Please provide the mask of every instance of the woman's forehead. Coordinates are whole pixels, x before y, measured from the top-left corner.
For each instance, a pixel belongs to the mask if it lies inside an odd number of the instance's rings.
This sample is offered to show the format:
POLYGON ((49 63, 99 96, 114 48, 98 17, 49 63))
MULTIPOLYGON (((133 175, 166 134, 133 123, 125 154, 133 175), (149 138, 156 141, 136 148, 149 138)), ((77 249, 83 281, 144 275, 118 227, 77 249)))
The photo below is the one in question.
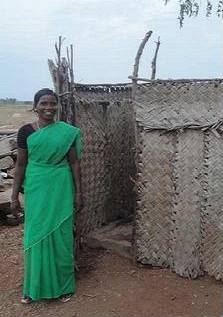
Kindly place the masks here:
POLYGON ((54 95, 50 94, 46 94, 46 95, 41 96, 39 100, 39 102, 42 101, 50 101, 57 102, 56 97, 54 95))

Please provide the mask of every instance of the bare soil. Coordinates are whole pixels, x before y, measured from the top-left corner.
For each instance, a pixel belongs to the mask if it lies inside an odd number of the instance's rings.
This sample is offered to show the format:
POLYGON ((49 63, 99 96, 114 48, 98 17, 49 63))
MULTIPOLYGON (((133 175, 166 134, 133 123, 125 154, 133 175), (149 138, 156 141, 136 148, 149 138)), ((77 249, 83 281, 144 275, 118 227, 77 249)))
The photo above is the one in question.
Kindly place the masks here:
MULTIPOLYGON (((77 274, 77 292, 68 303, 63 304, 56 301, 47 301, 35 302, 29 305, 19 304, 22 291, 22 276, 23 272, 22 245, 23 225, 12 227, 7 227, 0 224, 0 316, 5 317, 39 316, 90 317, 205 317, 223 316, 222 302, 223 284, 208 276, 204 276, 196 280, 182 278, 173 273, 168 269, 152 269, 147 266, 141 266, 135 263, 131 259, 120 256, 106 250, 83 248, 78 261, 79 270, 77 274)), ((6 106, 0 106, 0 126, 11 125, 18 127, 35 119, 30 106, 16 106, 12 107, 6 106)))
POLYGON ((36 118, 34 113, 32 111, 32 106, 28 105, 0 105, 0 127, 3 126, 10 125, 13 127, 17 128, 25 124, 35 121, 36 118))
POLYGON ((79 270, 77 274, 77 292, 68 303, 62 304, 56 300, 35 302, 25 306, 20 303, 22 288, 23 263, 22 258, 22 246, 23 224, 15 227, 0 226, 0 316, 5 317, 37 316, 102 317, 175 317, 205 317, 222 316, 222 283, 215 281, 212 277, 206 276, 193 280, 179 277, 168 269, 151 269, 150 267, 138 265, 129 259, 105 250, 84 248, 81 252, 78 264, 79 270))

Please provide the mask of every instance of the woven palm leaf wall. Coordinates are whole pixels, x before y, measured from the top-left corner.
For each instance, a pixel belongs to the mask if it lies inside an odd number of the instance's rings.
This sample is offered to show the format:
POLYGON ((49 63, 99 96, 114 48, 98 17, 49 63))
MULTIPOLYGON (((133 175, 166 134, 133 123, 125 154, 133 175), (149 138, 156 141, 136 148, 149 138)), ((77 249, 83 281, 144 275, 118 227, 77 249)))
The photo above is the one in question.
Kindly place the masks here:
POLYGON ((223 185, 223 136, 217 137, 212 133, 208 132, 205 135, 204 171, 204 200, 202 212, 203 214, 202 232, 203 236, 202 261, 204 269, 209 272, 209 274, 214 276, 218 279, 223 279, 223 185))
POLYGON ((172 210, 171 247, 171 266, 175 272, 181 275, 194 278, 202 274, 201 263, 201 245, 202 241, 200 224, 202 215, 201 214, 201 205, 203 192, 202 187, 203 157, 203 135, 201 131, 187 130, 183 133, 178 132, 175 136, 175 141, 176 143, 173 163, 174 167, 172 177, 174 184, 174 190, 172 210))
POLYGON ((170 259, 170 235, 172 199, 173 191, 173 185, 171 177, 172 171, 172 167, 171 162, 173 157, 174 151, 172 140, 172 135, 163 135, 156 131, 152 131, 148 134, 140 125, 138 136, 138 143, 140 150, 138 157, 138 175, 137 198, 136 221, 135 237, 137 256, 138 260, 144 264, 151 264, 155 266, 168 267, 170 259))
MULTIPOLYGON (((134 115, 132 103, 129 98, 124 99, 122 91, 120 87, 120 95, 118 92, 106 91, 104 96, 102 89, 91 91, 86 91, 86 86, 84 91, 80 90, 75 92, 75 117, 76 125, 81 128, 83 147, 81 160, 82 176, 82 182, 85 206, 78 217, 79 229, 82 235, 107 223, 127 216, 133 212, 133 205, 132 192, 133 184, 130 179, 135 172, 133 143, 134 145, 134 115)), ((128 97, 131 91, 128 88, 128 97)))
POLYGON ((165 267, 169 266, 177 273, 183 276, 194 278, 201 275, 206 271, 217 279, 223 279, 223 189, 222 185, 223 177, 223 142, 222 125, 223 109, 222 105, 223 95, 223 84, 221 80, 211 81, 164 81, 138 86, 135 103, 136 117, 138 125, 137 133, 138 155, 137 203, 135 237, 136 256, 139 262, 165 267))

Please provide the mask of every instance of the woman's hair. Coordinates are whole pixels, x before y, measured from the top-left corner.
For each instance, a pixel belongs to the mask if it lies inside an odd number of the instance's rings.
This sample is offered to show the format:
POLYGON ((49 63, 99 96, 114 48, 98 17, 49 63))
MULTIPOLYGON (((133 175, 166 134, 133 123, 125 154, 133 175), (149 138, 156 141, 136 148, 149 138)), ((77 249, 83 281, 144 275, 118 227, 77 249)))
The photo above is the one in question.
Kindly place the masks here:
POLYGON ((47 95, 53 95, 58 103, 58 97, 56 93, 52 90, 48 88, 44 88, 42 89, 37 92, 36 93, 34 96, 34 106, 37 105, 37 104, 42 96, 47 95))

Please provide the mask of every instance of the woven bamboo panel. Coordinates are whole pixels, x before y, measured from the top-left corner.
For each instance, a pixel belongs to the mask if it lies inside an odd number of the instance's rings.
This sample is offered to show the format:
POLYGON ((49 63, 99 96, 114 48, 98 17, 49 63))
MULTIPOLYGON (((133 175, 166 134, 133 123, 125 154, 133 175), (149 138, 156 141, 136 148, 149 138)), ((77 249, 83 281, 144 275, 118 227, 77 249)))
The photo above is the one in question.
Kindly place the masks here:
POLYGON ((202 234, 203 238, 202 259, 204 270, 214 277, 218 280, 223 280, 223 193, 223 135, 219 139, 212 133, 206 133, 205 140, 205 187, 204 185, 205 193, 205 202, 203 206, 202 221, 202 234))
POLYGON ((121 173, 123 181, 122 186, 122 190, 123 208, 126 216, 134 212, 135 204, 135 200, 136 198, 133 191, 134 184, 131 180, 136 178, 136 169, 135 158, 136 152, 135 129, 135 114, 132 101, 126 100, 122 104, 123 109, 122 124, 123 131, 122 132, 122 154, 121 158, 122 162, 122 166, 121 173))
POLYGON ((82 136, 82 154, 81 158, 82 180, 85 207, 81 212, 81 221, 79 218, 79 223, 81 223, 82 231, 84 233, 100 226, 105 222, 105 212, 104 208, 109 194, 108 178, 106 150, 107 145, 106 126, 106 120, 102 120, 105 115, 102 107, 94 103, 78 102, 76 104, 76 125, 81 128, 82 136))
POLYGON ((197 82, 179 83, 165 81, 157 84, 150 84, 138 86, 136 98, 137 115, 136 113, 137 121, 139 122, 146 128, 156 127, 171 128, 187 124, 206 124, 215 121, 219 118, 223 118, 223 109, 222 105, 223 91, 223 82, 221 81, 197 82))
POLYGON ((189 130, 183 133, 178 133, 176 144, 174 163, 174 170, 173 177, 175 185, 172 219, 171 240, 172 257, 171 262, 172 269, 177 273, 182 276, 194 278, 202 274, 201 263, 201 223, 201 205, 203 192, 202 188, 203 148, 203 133, 199 131, 189 130))
POLYGON ((127 100, 123 100, 123 102, 114 102, 111 106, 107 107, 107 128, 109 143, 109 151, 108 155, 110 171, 109 175, 111 184, 110 197, 111 204, 113 211, 107 215, 109 221, 119 218, 127 217, 130 212, 131 214, 133 207, 133 201, 132 197, 133 183, 130 178, 135 176, 135 170, 133 146, 135 142, 134 128, 134 114, 132 104, 127 100))
MULTIPOLYGON (((133 184, 130 180, 130 177, 133 177, 135 172, 134 155, 132 149, 135 142, 135 136, 133 127, 135 123, 134 110, 131 102, 129 101, 131 93, 131 85, 127 84, 109 85, 77 85, 75 88, 75 96, 80 104, 94 104, 96 113, 100 108, 103 113, 97 114, 92 116, 92 125, 95 120, 98 121, 98 126, 94 129, 100 134, 100 127, 103 126, 103 132, 106 140, 103 148, 104 156, 103 160, 104 164, 104 168, 106 175, 105 188, 102 192, 107 192, 100 204, 100 211, 96 214, 90 211, 95 208, 91 200, 87 201, 86 207, 82 214, 86 220, 81 220, 85 232, 90 231, 106 223, 126 216, 133 211, 133 206, 134 202, 132 192, 133 184)), ((80 118, 79 122, 85 135, 89 135, 89 130, 85 126, 87 121, 80 118)), ((85 166, 85 159, 83 159, 83 170, 87 173, 83 177, 87 183, 86 189, 87 191, 89 173, 85 166)), ((98 162, 92 159, 92 174, 94 173, 98 162)), ((87 152, 91 151, 85 141, 84 147, 87 152)), ((87 113, 92 111, 91 107, 88 107, 87 113)), ((90 155, 83 153, 83 158, 90 155)), ((82 112, 81 107, 79 107, 79 114, 82 112)), ((99 188, 102 184, 98 183, 99 188)))
POLYGON ((122 186, 123 180, 121 175, 122 163, 123 163, 121 159, 123 153, 123 149, 122 144, 123 138, 122 115, 123 113, 121 104, 115 102, 107 108, 108 121, 107 122, 107 128, 109 144, 108 149, 109 171, 110 193, 109 199, 110 205, 114 211, 108 210, 107 215, 108 220, 111 221, 116 219, 120 216, 121 219, 123 213, 122 204, 123 204, 122 199, 122 186), (112 184, 117 184, 113 187, 112 184))
POLYGON ((138 144, 140 152, 138 159, 138 179, 137 192, 138 196, 137 201, 135 237, 136 249, 136 254, 137 260, 145 264, 150 264, 156 266, 166 267, 169 266, 170 250, 170 239, 171 217, 172 206, 173 184, 171 177, 172 171, 172 158, 174 153, 173 138, 173 134, 163 134, 153 131, 149 133, 144 131, 142 127, 138 137, 138 144))
POLYGON ((128 199, 131 185, 129 180, 124 179, 123 170, 130 175, 132 166, 133 158, 129 146, 134 143, 134 131, 131 126, 134 120, 133 113, 133 108, 129 106, 128 101, 118 102, 110 102, 108 106, 102 105, 96 101, 92 102, 77 98, 75 107, 76 119, 76 125, 82 130, 83 147, 81 163, 82 173, 82 182, 85 205, 79 216, 78 223, 82 226, 78 228, 82 235, 112 220, 116 220, 125 216, 126 212, 132 211, 131 199, 128 199), (123 117, 132 118, 127 124, 123 117), (131 139, 131 142, 123 142, 124 139, 131 139), (123 204, 128 200, 128 205, 123 204))

